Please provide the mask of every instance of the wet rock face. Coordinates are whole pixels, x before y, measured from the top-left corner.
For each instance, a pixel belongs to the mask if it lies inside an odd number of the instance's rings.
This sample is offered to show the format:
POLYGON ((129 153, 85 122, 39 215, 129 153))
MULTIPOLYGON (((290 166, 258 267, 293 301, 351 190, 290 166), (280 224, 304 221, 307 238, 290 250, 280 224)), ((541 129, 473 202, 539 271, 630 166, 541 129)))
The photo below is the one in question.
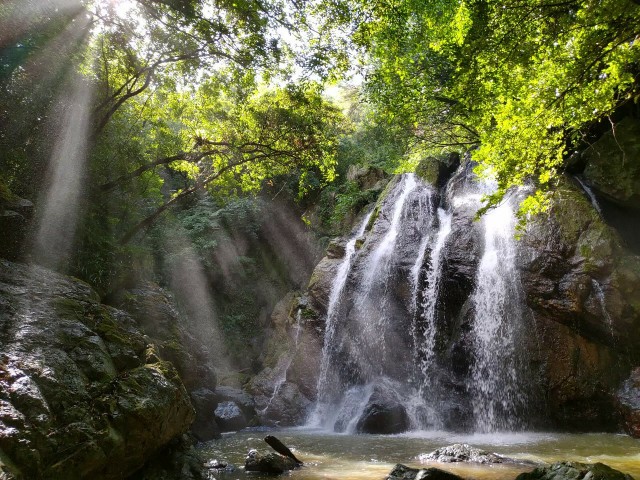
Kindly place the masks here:
POLYGON ((414 480, 418 479, 420 480, 424 479, 433 480, 462 480, 462 478, 454 474, 436 468, 418 469, 411 468, 401 464, 397 464, 386 478, 386 480, 414 480))
POLYGON ((623 384, 617 393, 617 400, 622 417, 625 431, 630 435, 640 439, 640 368, 636 368, 632 372, 629 378, 623 384))
POLYGON ((376 386, 363 412, 356 425, 356 432, 360 433, 377 434, 391 434, 400 433, 409 430, 410 426, 410 419, 403 404, 394 392, 386 388, 380 386, 376 386))
POLYGON ((640 340, 640 258, 625 250, 614 230, 608 227, 580 190, 566 179, 558 188, 548 217, 536 219, 529 224, 520 241, 519 267, 527 304, 531 311, 535 324, 537 341, 528 346, 543 381, 539 387, 547 393, 551 424, 571 429, 615 429, 618 422, 611 396, 637 359, 640 340))
POLYGON ((633 477, 630 476, 601 463, 591 464, 587 464, 575 462, 559 462, 547 467, 543 467, 537 468, 529 473, 523 473, 517 476, 515 480, 615 480, 633 480, 633 477))
POLYGON ((0 466, 0 478, 18 478, 76 479, 85 478, 120 479, 139 469, 154 454, 188 429, 194 415, 189 399, 176 371, 170 363, 161 361, 131 318, 123 312, 97 303, 97 296, 88 285, 41 268, 0 261, 0 446, 3 456, 0 466))

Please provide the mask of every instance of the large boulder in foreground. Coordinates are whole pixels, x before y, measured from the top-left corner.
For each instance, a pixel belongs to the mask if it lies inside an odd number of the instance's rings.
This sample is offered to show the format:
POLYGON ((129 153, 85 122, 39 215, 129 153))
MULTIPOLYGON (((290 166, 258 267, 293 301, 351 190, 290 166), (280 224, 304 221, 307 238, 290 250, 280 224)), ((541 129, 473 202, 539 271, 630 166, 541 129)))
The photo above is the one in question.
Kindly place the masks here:
POLYGON ((123 312, 99 303, 95 292, 86 284, 39 267, 23 265, 0 260, 0 476, 3 480, 24 479, 72 480, 90 478, 123 479, 140 469, 154 455, 189 429, 194 415, 187 393, 172 365, 159 359, 154 348, 138 329, 133 319, 123 312))
POLYGON ((418 479, 423 480, 463 480, 462 477, 446 471, 437 468, 417 469, 411 468, 401 464, 397 464, 386 478, 386 480, 414 480, 418 479))
POLYGON ((636 368, 632 372, 629 378, 623 384, 617 393, 617 400, 623 421, 623 425, 626 432, 633 437, 640 438, 640 368, 636 368))
POLYGON ((559 462, 550 466, 537 468, 531 472, 518 475, 515 480, 633 480, 632 476, 621 472, 601 463, 589 464, 574 462, 559 462))

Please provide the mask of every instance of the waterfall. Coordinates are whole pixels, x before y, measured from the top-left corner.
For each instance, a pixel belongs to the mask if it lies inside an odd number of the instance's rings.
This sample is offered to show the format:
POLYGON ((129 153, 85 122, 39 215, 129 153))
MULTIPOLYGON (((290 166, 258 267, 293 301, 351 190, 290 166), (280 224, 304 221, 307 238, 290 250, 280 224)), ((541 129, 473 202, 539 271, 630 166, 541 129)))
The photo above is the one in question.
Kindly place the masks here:
POLYGON ((318 400, 316 407, 309 420, 309 424, 314 425, 320 425, 325 411, 328 406, 327 403, 329 395, 328 390, 328 373, 330 362, 331 346, 333 342, 336 326, 336 311, 342 295, 352 263, 353 258, 356 253, 356 243, 358 239, 362 237, 369 222, 373 214, 373 209, 364 218, 359 228, 346 244, 344 258, 340 264, 330 292, 325 329, 324 340, 320 370, 317 386, 318 400))
POLYGON ((369 257, 364 279, 364 283, 365 287, 360 298, 364 298, 370 291, 375 280, 378 280, 380 271, 384 271, 390 264, 384 260, 389 260, 397 239, 399 231, 400 222, 405 204, 410 194, 417 186, 416 180, 414 174, 406 174, 402 181, 402 187, 398 196, 394 204, 392 217, 390 226, 382 240, 377 247, 369 257))
POLYGON ((586 194, 595 210, 602 216, 602 211, 600 206, 594 193, 586 184, 580 176, 576 176, 574 177, 581 187, 586 194))
POLYGON ((447 199, 440 203, 440 192, 410 173, 398 178, 376 208, 376 219, 371 226, 371 212, 346 244, 345 255, 338 267, 329 295, 325 331, 317 387, 317 402, 307 424, 352 433, 370 413, 372 402, 383 402, 404 409, 410 428, 473 428, 482 432, 517 428, 528 397, 524 383, 526 359, 517 357, 523 341, 526 319, 519 274, 516 267, 515 216, 510 202, 506 202, 486 214, 479 223, 472 220, 484 194, 489 193, 491 186, 477 181, 470 168, 461 168, 443 192, 447 199), (465 248, 470 248, 472 258, 465 257, 465 248), (452 285, 456 290, 452 297, 449 289, 452 285), (356 250, 358 239, 363 244, 356 250))
POLYGON ((606 307, 606 301, 604 292, 601 285, 596 279, 592 279, 591 283, 602 312, 603 317, 607 323, 612 338, 615 342, 616 337, 613 325, 613 321, 606 307))
POLYGON ((514 235, 515 217, 509 202, 504 203, 487 213, 483 219, 484 239, 484 251, 479 264, 472 301, 475 315, 472 329, 473 355, 473 365, 470 385, 475 426, 476 430, 484 432, 499 430, 509 430, 518 426, 518 413, 524 402, 517 347, 519 332, 523 322, 519 275, 516 269, 516 249, 514 235))
POLYGON ((399 179, 378 208, 378 218, 360 250, 355 253, 355 243, 365 232, 369 217, 365 219, 357 233, 348 241, 345 257, 339 267, 330 292, 321 364, 318 382, 318 401, 309 420, 310 425, 331 427, 340 415, 340 409, 351 409, 359 402, 353 399, 346 401, 346 391, 352 397, 357 397, 356 393, 369 391, 364 387, 380 379, 392 378, 401 370, 408 372, 411 358, 402 354, 402 346, 406 344, 404 337, 410 336, 410 331, 397 328, 402 318, 411 318, 412 300, 399 301, 398 280, 402 286, 411 282, 411 269, 407 262, 409 254, 413 266, 417 251, 416 246, 428 236, 428 226, 432 221, 432 204, 433 188, 416 178, 414 174, 405 174, 399 179))
MULTIPOLYGON (((416 305, 416 313, 413 327, 414 335, 414 358, 418 361, 417 370, 419 374, 418 385, 418 392, 419 398, 425 398, 433 391, 435 347, 436 337, 438 326, 436 320, 436 309, 441 276, 444 247, 451 232, 451 224, 452 214, 439 207, 437 214, 439 227, 435 235, 429 257, 428 269, 425 276, 424 287, 416 282, 416 291, 421 293, 414 293, 414 298, 420 303, 416 305)), ((432 415, 427 415, 427 423, 431 424, 438 423, 436 418, 432 415)), ((424 252, 419 256, 420 266, 423 262, 424 252)))

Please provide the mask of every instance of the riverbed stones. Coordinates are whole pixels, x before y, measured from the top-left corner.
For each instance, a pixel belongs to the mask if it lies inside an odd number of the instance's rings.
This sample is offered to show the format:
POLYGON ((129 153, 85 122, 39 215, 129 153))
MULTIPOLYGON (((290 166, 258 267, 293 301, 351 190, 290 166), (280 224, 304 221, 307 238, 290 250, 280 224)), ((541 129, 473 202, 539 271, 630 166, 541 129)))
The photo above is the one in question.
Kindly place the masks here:
POLYGON ((497 464, 504 463, 507 459, 499 455, 476 448, 468 444, 454 444, 437 449, 429 454, 422 454, 417 458, 421 461, 434 461, 444 463, 448 463, 467 462, 485 464, 497 464))
POLYGON ((437 468, 417 469, 406 466, 402 464, 397 464, 386 478, 386 480, 463 480, 462 477, 446 471, 437 468))
POLYGON ((601 463, 587 464, 576 462, 559 462, 550 466, 537 468, 531 472, 518 475, 515 480, 633 480, 632 476, 625 474, 606 465, 601 463))

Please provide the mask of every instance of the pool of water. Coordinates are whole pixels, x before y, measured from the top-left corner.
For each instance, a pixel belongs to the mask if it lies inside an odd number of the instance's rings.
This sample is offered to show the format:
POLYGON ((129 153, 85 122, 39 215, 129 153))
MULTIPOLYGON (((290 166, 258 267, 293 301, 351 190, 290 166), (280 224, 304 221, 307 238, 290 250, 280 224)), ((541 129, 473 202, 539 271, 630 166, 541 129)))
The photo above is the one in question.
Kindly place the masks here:
POLYGON ((413 432, 406 434, 390 436, 364 435, 346 435, 306 429, 290 429, 274 431, 245 431, 225 435, 222 439, 206 443, 201 446, 201 451, 207 459, 225 460, 239 468, 230 473, 216 473, 214 477, 224 480, 262 479, 262 475, 245 473, 242 467, 248 450, 254 448, 267 454, 272 449, 262 440, 267 434, 275 435, 297 455, 305 464, 302 468, 288 473, 292 480, 315 480, 324 479, 347 480, 368 480, 383 479, 397 462, 418 468, 432 466, 453 472, 467 479, 513 480, 519 473, 531 470, 530 466, 513 464, 492 466, 464 464, 419 463, 418 455, 431 452, 437 448, 454 443, 466 443, 501 455, 523 460, 547 463, 563 460, 570 460, 590 463, 601 462, 631 475, 640 480, 640 440, 624 435, 608 434, 514 433, 474 434, 458 434, 446 432, 413 432))

